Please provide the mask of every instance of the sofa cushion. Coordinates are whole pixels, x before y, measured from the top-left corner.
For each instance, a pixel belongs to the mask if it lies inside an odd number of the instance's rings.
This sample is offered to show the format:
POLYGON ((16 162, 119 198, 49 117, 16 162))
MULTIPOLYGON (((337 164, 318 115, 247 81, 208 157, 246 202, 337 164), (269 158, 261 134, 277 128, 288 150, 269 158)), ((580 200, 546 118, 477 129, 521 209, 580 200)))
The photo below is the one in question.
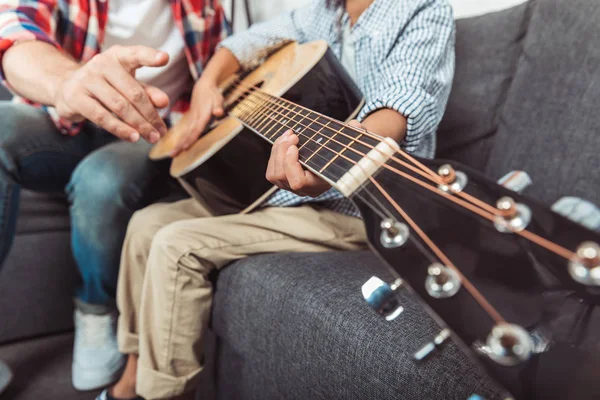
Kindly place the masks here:
POLYGON ((73 322, 73 291, 79 279, 70 249, 70 233, 66 232, 44 232, 31 235, 20 235, 15 238, 11 252, 0 270, 0 343, 18 339, 63 331, 72 328, 73 322))
POLYGON ((597 0, 537 0, 533 8, 531 21, 525 41, 523 53, 501 114, 500 125, 486 171, 488 175, 497 178, 509 170, 518 169, 526 170, 532 177, 534 184, 527 193, 549 204, 566 194, 586 198, 595 203, 600 204, 600 170, 598 166, 600 147, 600 4, 597 0))
POLYGON ((275 254, 252 257, 224 268, 217 281, 213 307, 213 328, 221 342, 217 374, 219 398, 228 400, 243 399, 379 399, 467 399, 471 393, 478 393, 488 399, 501 398, 493 385, 455 345, 450 343, 437 355, 421 364, 414 363, 412 353, 432 338, 440 329, 410 294, 404 292, 400 298, 406 311, 394 322, 387 322, 370 309, 362 299, 361 285, 374 274, 390 280, 391 274, 371 252, 334 252, 320 254, 275 254))
POLYGON ((527 26, 529 4, 524 4, 510 9, 477 17, 456 20, 456 70, 451 93, 445 114, 438 132, 438 157, 452 159, 471 166, 482 171, 494 137, 498 127, 498 118, 496 110, 504 101, 512 80, 518 59, 521 53, 522 42, 527 26))
POLYGON ((10 94, 6 88, 0 85, 0 100, 7 100, 11 99, 12 95, 10 94))

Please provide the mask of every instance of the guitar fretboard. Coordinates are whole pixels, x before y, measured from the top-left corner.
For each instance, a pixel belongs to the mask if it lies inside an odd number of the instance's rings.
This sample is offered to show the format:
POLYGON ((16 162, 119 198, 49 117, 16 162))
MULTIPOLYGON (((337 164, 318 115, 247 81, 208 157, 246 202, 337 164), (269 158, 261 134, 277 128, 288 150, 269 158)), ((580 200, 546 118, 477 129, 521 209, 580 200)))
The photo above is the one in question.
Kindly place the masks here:
POLYGON ((299 160, 308 167, 334 182, 338 181, 352 166, 367 154, 380 141, 356 129, 348 126, 343 123, 307 109, 281 98, 275 97, 259 90, 248 91, 248 92, 235 102, 230 114, 239 119, 247 126, 268 140, 273 142, 291 128, 299 138, 299 160))

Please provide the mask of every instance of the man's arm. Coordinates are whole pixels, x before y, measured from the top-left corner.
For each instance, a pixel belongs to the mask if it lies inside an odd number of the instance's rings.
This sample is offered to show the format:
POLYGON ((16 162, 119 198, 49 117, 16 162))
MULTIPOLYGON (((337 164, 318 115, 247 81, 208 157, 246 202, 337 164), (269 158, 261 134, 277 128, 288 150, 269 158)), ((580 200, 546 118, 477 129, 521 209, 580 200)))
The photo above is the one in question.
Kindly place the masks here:
POLYGON ((73 122, 78 122, 87 119, 124 140, 137 141, 141 136, 152 142, 157 141, 167 130, 155 107, 167 106, 169 98, 161 91, 153 87, 145 88, 134 79, 135 69, 144 66, 161 66, 168 62, 168 54, 142 47, 119 47, 97 56, 85 65, 80 65, 63 52, 55 39, 55 1, 41 0, 22 0, 0 5, 0 77, 9 89, 32 101, 55 107, 60 117, 73 122))
POLYGON ((58 96, 58 91, 67 76, 79 68, 79 64, 73 60, 60 50, 47 43, 38 41, 29 41, 14 45, 7 50, 3 58, 3 65, 4 75, 12 90, 21 96, 35 102, 51 106, 55 106, 55 100, 58 96))
POLYGON ((134 142, 142 137, 151 142, 155 142, 166 133, 166 127, 155 107, 166 107, 169 101, 167 95, 158 89, 150 87, 146 88, 134 79, 136 69, 144 66, 157 67, 168 63, 168 54, 140 46, 125 47, 115 46, 108 51, 96 56, 86 64, 81 65, 72 60, 60 50, 43 42, 29 41, 12 46, 5 54, 2 60, 2 64, 7 80, 14 91, 31 100, 54 107, 61 117, 73 122, 89 120, 120 138, 134 142))
MULTIPOLYGON (((12 46, 18 43, 28 41, 33 41, 44 42, 56 48, 60 48, 59 44, 55 41, 56 27, 55 15, 56 9, 56 0, 16 0, 9 2, 0 2, 0 79, 6 84, 4 73, 2 68, 4 55, 12 46)), ((39 63, 44 59, 38 58, 35 62, 39 63)))
POLYGON ((77 63, 63 53, 55 39, 56 33, 56 1, 48 0, 19 0, 0 4, 0 77, 5 85, 12 91, 32 101, 47 105, 52 105, 58 81, 67 73, 77 68, 77 63), (11 61, 6 62, 5 57, 9 54, 11 61))

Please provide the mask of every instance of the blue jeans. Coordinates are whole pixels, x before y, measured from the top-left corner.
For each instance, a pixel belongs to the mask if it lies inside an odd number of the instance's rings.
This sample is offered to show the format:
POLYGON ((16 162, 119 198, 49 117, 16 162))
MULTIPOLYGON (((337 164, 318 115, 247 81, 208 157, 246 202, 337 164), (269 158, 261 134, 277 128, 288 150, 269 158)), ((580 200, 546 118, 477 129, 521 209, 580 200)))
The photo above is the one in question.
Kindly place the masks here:
POLYGON ((110 306, 114 305, 121 249, 128 222, 134 212, 166 194, 173 181, 168 176, 168 163, 156 163, 149 160, 147 155, 151 145, 146 142, 130 143, 122 141, 103 130, 89 123, 79 135, 70 137, 61 134, 45 112, 32 107, 0 101, 0 266, 8 255, 15 232, 15 226, 19 203, 19 193, 21 188, 42 192, 66 192, 70 206, 72 250, 82 278, 82 284, 77 290, 76 297, 85 303, 110 306))

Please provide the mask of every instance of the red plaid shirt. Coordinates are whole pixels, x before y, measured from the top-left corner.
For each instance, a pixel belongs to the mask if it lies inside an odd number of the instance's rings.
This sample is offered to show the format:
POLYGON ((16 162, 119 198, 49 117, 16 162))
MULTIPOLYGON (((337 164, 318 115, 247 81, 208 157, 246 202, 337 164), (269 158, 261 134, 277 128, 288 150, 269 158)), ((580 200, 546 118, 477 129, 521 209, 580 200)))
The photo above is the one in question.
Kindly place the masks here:
MULTIPOLYGON (((4 54, 14 44, 21 41, 36 40, 46 42, 67 53, 83 64, 99 53, 104 37, 108 13, 108 0, 13 0, 0 2, 0 80, 10 90, 1 67, 4 54)), ((192 77, 197 80, 218 43, 228 35, 229 27, 225 19, 224 12, 219 0, 169 0, 174 18, 186 44, 185 53, 192 77)), ((53 108, 33 103, 16 95, 14 101, 45 108, 62 132, 72 135, 77 134, 82 124, 74 124, 60 119, 53 108)), ((174 119, 189 108, 189 93, 174 104, 170 117, 174 119)))

